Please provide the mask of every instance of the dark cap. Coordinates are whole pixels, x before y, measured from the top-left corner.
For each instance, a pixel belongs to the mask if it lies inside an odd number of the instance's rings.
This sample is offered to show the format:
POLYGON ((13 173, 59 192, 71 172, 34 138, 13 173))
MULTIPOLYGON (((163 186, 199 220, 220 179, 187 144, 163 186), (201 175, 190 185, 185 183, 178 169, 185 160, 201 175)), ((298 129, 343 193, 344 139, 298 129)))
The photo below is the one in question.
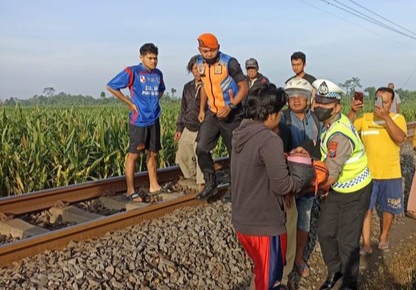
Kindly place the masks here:
POLYGON ((248 59, 245 63, 246 70, 248 68, 254 68, 258 69, 259 68, 257 60, 253 58, 248 59))

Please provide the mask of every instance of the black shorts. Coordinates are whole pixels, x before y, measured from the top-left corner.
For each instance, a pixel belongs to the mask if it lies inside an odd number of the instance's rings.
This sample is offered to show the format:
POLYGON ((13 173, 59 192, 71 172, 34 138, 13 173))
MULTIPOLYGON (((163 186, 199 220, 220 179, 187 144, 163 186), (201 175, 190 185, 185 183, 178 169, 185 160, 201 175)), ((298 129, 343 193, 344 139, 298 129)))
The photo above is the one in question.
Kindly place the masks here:
POLYGON ((140 153, 145 150, 148 150, 153 152, 157 152, 161 149, 160 134, 160 124, 158 119, 155 124, 145 127, 141 127, 135 126, 129 123, 129 134, 130 142, 128 150, 129 153, 140 153))

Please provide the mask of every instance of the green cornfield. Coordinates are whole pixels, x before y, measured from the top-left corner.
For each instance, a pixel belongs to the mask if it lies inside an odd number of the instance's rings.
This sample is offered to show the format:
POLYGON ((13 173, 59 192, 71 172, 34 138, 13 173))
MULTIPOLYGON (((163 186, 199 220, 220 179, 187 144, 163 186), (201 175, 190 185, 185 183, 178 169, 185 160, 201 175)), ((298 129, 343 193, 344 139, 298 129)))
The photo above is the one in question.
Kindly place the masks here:
MULTIPOLYGON (((119 105, 78 107, 22 107, 18 105, 13 108, 6 107, 0 108, 0 185, 1 197, 19 194, 45 189, 124 175, 124 165, 128 147, 128 111, 126 106, 119 105)), ((160 119, 162 149, 159 153, 159 168, 166 167, 174 165, 177 145, 173 140, 173 136, 176 129, 176 122, 180 106, 180 101, 162 102, 162 114, 160 119)), ((220 141, 213 153, 214 157, 224 156, 228 153, 220 141)), ((146 159, 144 155, 137 164, 137 172, 146 170, 146 159)))
MULTIPOLYGON (((122 105, 113 105, 65 107, 22 107, 18 105, 14 108, 6 107, 0 108, 0 185, 1 197, 15 195, 45 189, 124 175, 124 166, 128 145, 128 114, 127 107, 122 105)), ((161 137, 162 149, 159 153, 159 168, 174 165, 177 144, 173 140, 180 105, 179 101, 161 101, 162 113, 160 121, 161 125, 161 137)), ((401 108, 407 121, 416 121, 416 102, 403 102, 401 108)), ((213 153, 213 157, 227 156, 227 151, 221 139, 213 153)), ((146 170, 145 155, 137 166, 137 171, 146 170)), ((372 111, 372 103, 365 104, 364 111, 372 111)), ((344 104, 344 113, 349 107, 344 104)))

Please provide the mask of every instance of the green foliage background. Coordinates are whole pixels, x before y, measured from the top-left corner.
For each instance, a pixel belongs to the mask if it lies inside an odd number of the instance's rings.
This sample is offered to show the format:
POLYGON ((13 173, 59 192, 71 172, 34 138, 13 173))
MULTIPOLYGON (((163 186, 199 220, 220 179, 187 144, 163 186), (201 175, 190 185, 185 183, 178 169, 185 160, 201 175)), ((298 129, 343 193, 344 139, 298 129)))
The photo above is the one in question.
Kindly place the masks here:
MULTIPOLYGON (((13 106, 0 106, 0 191, 2 197, 88 181, 124 175, 124 164, 128 146, 128 108, 122 104, 106 99, 110 104, 65 106, 60 105, 50 106, 23 106, 19 103, 13 106)), ((167 97, 161 103, 162 111, 161 120, 161 135, 162 149, 159 154, 159 168, 174 165, 175 156, 177 145, 173 140, 181 100, 167 97)), ((416 100, 402 102, 402 112, 408 122, 416 120, 416 100)), ((213 153, 214 157, 226 156, 227 152, 221 139, 213 153)), ((366 99, 364 111, 371 111, 374 104, 373 100, 366 99)), ((145 155, 137 166, 137 171, 146 170, 145 155)), ((347 100, 343 105, 343 113, 349 112, 349 104, 347 100)))
MULTIPOLYGON (((49 188, 79 183, 92 180, 124 175, 124 164, 128 146, 128 112, 127 107, 122 105, 76 106, 69 107, 61 106, 53 106, 23 107, 18 104, 14 107, 0 107, 0 189, 2 197, 49 188)), ((173 135, 176 129, 176 121, 180 106, 180 101, 167 100, 162 102, 161 131, 161 140, 163 149, 159 152, 159 168, 174 165, 175 155, 177 145, 173 140, 173 135)), ((215 157, 222 156, 226 151, 220 143, 214 153, 215 157)), ((146 170, 145 155, 137 166, 137 171, 146 170)))

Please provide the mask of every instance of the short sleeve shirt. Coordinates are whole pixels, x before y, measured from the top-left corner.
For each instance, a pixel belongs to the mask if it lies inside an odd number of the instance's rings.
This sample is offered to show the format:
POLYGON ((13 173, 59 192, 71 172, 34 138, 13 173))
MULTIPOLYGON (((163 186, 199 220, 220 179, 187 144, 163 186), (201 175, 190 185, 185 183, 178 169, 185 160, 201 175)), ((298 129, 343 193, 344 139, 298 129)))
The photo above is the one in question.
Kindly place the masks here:
MULTIPOLYGON (((400 144, 396 144, 390 137, 387 131, 385 121, 381 119, 375 119, 373 113, 365 113, 363 116, 355 120, 354 125, 356 130, 360 132, 362 141, 364 145, 368 158, 368 163, 373 179, 392 179, 401 178, 400 155, 400 144)), ((405 119, 403 115, 394 113, 390 113, 390 116, 396 125, 407 134, 407 127, 405 119)))

